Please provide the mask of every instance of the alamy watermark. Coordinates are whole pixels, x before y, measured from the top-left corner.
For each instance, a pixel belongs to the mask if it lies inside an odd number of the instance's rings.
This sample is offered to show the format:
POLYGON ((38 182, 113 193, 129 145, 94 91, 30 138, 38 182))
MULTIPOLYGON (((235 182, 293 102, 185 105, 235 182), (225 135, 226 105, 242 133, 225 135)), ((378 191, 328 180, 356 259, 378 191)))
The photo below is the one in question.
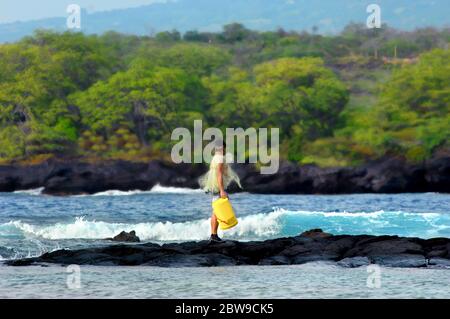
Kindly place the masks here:
POLYGON ((68 289, 74 290, 82 288, 81 287, 81 269, 79 265, 69 265, 66 269, 66 273, 70 274, 67 277, 67 281, 66 281, 68 289))
POLYGON ((70 4, 69 6, 68 4, 66 11, 69 15, 67 18, 66 23, 68 29, 81 29, 81 9, 80 5, 76 4, 70 4))
POLYGON ((172 147, 171 155, 172 161, 177 164, 184 163, 210 163, 215 148, 220 142, 225 141, 226 145, 226 163, 244 163, 261 164, 260 168, 261 174, 273 174, 277 172, 279 168, 279 128, 248 128, 244 130, 243 128, 227 128, 224 138, 222 131, 218 128, 208 128, 203 132, 203 122, 197 119, 194 123, 193 138, 190 130, 186 128, 177 128, 172 132, 171 139, 179 142, 172 147), (202 146, 204 141, 211 141, 206 146, 202 146))
POLYGON ((367 13, 371 13, 368 17, 366 22, 367 28, 372 29, 377 28, 381 28, 382 23, 381 20, 381 7, 377 4, 369 4, 366 9, 367 13))
POLYGON ((379 265, 373 264, 368 266, 367 267, 367 273, 369 274, 367 278, 366 284, 368 288, 373 289, 380 289, 381 287, 381 268, 379 265))

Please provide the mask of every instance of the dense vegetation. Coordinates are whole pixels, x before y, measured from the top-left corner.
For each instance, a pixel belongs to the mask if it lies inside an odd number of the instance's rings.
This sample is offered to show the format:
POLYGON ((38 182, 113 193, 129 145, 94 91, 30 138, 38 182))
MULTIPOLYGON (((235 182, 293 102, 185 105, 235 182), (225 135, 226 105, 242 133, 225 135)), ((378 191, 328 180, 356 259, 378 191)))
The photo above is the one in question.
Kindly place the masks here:
POLYGON ((137 160, 168 156, 172 145, 170 134, 175 127, 192 127, 194 119, 203 119, 204 126, 225 127, 279 127, 281 131, 281 155, 293 161, 323 165, 351 165, 388 155, 404 155, 411 161, 423 161, 439 148, 449 147, 450 127, 450 55, 447 48, 450 37, 449 30, 422 29, 411 32, 400 32, 387 27, 377 30, 368 30, 358 25, 350 25, 339 35, 333 36, 279 31, 273 32, 254 32, 238 24, 230 24, 220 33, 187 32, 183 37, 178 31, 160 33, 153 37, 137 37, 110 32, 100 36, 86 36, 80 33, 39 31, 17 43, 0 45, 0 160, 38 160, 54 156, 79 156, 97 159, 122 158, 137 160))

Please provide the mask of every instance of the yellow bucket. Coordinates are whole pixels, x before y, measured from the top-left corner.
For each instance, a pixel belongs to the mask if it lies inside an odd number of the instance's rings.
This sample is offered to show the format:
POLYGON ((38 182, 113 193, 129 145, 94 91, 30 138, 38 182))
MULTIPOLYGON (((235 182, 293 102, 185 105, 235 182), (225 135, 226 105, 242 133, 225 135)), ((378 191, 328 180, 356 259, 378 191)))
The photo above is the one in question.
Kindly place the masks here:
POLYGON ((212 203, 214 213, 218 220, 220 229, 225 230, 230 229, 236 226, 238 222, 231 204, 228 198, 220 198, 212 203))

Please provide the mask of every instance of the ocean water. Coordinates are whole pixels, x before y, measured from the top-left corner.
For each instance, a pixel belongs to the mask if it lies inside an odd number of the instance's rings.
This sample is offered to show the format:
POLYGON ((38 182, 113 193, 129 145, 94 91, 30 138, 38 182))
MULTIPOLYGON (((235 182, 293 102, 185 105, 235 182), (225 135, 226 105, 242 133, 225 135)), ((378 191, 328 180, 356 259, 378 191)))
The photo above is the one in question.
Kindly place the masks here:
POLYGON ((65 267, 54 266, 46 267, 5 267, 1 269, 0 298, 170 298, 174 299, 193 298, 199 299, 208 298, 263 298, 301 299, 314 298, 350 298, 354 299, 403 298, 450 298, 450 270, 442 269, 416 269, 380 268, 379 285, 375 285, 365 267, 349 269, 326 263, 309 263, 309 264, 290 266, 248 266, 205 268, 165 268, 143 267, 103 267, 81 266, 80 286, 68 286, 72 281, 65 267))
MULTIPOLYGON (((329 264, 313 264, 279 267, 240 267, 205 269, 164 269, 149 267, 126 268, 104 267, 82 267, 83 288, 73 291, 67 288, 65 280, 67 276, 66 269, 58 266, 14 268, 0 265, 0 297, 62 297, 66 298, 91 297, 192 297, 197 298, 210 297, 211 288, 218 284, 217 297, 238 298, 266 297, 293 298, 324 297, 351 298, 377 298, 392 297, 405 298, 450 297, 450 269, 381 269, 386 283, 379 289, 368 289, 366 285, 368 274, 365 268, 345 269, 329 264), (225 283, 217 275, 236 276, 242 279, 225 283)), ((209 217, 211 213, 211 198, 200 191, 158 187, 148 191, 110 191, 88 196, 55 197, 42 195, 40 189, 0 194, 0 260, 41 255, 45 252, 63 248, 74 249, 112 244, 102 239, 114 236, 123 230, 128 231, 135 230, 142 241, 161 243, 208 239, 209 233, 209 217)), ((340 195, 257 195, 244 193, 230 196, 240 221, 236 229, 218 234, 225 238, 246 241, 297 235, 306 230, 317 228, 336 234, 361 234, 409 236, 426 238, 439 237, 450 237, 450 195, 433 193, 388 195, 384 194, 340 195)))

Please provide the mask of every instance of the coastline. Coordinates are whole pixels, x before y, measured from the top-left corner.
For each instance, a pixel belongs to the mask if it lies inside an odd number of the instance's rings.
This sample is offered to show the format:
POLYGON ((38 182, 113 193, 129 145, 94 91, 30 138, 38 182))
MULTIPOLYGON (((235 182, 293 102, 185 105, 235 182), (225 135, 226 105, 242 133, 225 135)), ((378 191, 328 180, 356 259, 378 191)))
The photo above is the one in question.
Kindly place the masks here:
MULTIPOLYGON (((245 192, 260 194, 341 194, 364 193, 404 193, 433 192, 450 193, 450 153, 443 151, 423 162, 416 164, 407 163, 404 159, 396 157, 387 157, 358 167, 322 168, 312 165, 299 165, 285 161, 281 162, 279 171, 272 175, 261 175, 255 166, 248 164, 235 164, 234 168, 240 177, 245 192)), ((43 193, 49 195, 72 195, 93 194, 110 190, 130 191, 139 190, 146 191, 159 184, 160 186, 198 189, 197 179, 207 170, 204 165, 181 164, 177 165, 159 160, 140 163, 120 160, 113 160, 96 163, 90 163, 82 159, 50 159, 41 163, 32 165, 14 164, 0 164, 0 192, 9 192, 32 189, 43 188, 43 193)), ((233 184, 230 192, 242 191, 233 184)))
POLYGON ((450 268, 450 238, 440 238, 426 239, 391 236, 349 235, 334 235, 324 232, 320 229, 314 229, 303 233, 296 237, 282 238, 256 242, 225 241, 221 243, 212 243, 208 241, 176 243, 159 245, 154 243, 134 244, 117 244, 104 247, 73 250, 59 250, 41 255, 40 257, 9 260, 4 263, 10 266, 24 266, 50 264, 68 265, 72 264, 98 266, 154 266, 166 268, 175 267, 215 267, 248 265, 269 266, 298 265, 314 262, 333 262, 344 268, 353 268, 375 264, 386 267, 405 268, 450 268))

